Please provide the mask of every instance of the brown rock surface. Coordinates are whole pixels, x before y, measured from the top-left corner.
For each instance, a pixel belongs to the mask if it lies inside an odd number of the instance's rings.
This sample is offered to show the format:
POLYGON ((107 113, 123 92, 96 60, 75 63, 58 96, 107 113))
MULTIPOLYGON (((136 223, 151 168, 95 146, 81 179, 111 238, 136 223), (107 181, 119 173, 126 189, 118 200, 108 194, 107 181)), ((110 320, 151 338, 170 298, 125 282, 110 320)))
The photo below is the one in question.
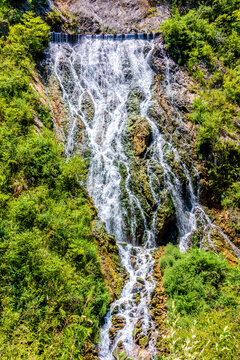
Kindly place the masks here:
POLYGON ((142 156, 145 151, 151 139, 152 134, 151 132, 151 128, 149 124, 145 118, 138 115, 133 115, 128 119, 127 124, 127 131, 132 141, 134 150, 136 156, 142 156))
POLYGON ((153 275, 156 282, 156 286, 153 292, 152 297, 152 310, 151 310, 155 323, 158 333, 157 345, 160 353, 163 356, 167 354, 169 350, 168 351, 167 339, 169 336, 168 330, 166 325, 167 311, 166 306, 167 298, 163 284, 162 276, 162 272, 160 266, 160 259, 164 254, 164 247, 160 247, 154 254, 155 262, 153 275))
POLYGON ((66 0, 49 1, 51 5, 61 11, 62 14, 67 14, 74 17, 78 24, 80 29, 84 32, 107 32, 111 31, 118 32, 128 32, 137 31, 141 32, 146 31, 157 31, 161 22, 171 15, 166 1, 131 0, 66 0))

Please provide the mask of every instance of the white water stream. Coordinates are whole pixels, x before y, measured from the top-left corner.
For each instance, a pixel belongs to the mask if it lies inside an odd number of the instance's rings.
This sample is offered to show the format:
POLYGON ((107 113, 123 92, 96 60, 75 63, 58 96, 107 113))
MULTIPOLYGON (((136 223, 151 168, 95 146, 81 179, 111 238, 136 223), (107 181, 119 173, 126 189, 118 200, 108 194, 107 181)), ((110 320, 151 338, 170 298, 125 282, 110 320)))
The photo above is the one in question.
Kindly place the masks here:
MULTIPOLYGON (((166 146, 179 158, 177 150, 165 138, 160 132, 157 125, 148 116, 148 110, 152 102, 154 75, 150 65, 154 42, 141 40, 114 41, 85 39, 80 43, 74 46, 67 44, 50 44, 50 52, 52 63, 52 68, 58 80, 62 90, 63 98, 69 109, 70 114, 67 132, 66 149, 66 156, 70 156, 76 151, 76 141, 79 119, 84 123, 88 141, 88 146, 91 152, 87 187, 97 209, 99 217, 106 225, 107 231, 114 235, 118 244, 122 262, 129 274, 129 278, 126 283, 120 299, 112 303, 101 332, 101 342, 99 348, 99 359, 104 360, 113 360, 117 355, 118 348, 123 350, 133 359, 154 359, 155 351, 156 330, 149 310, 151 295, 155 285, 152 277, 153 261, 151 251, 156 245, 155 238, 157 209, 153 212, 152 221, 148 222, 140 201, 131 190, 130 184, 131 176, 129 159, 124 150, 122 138, 125 133, 127 114, 127 101, 129 93, 132 89, 139 88, 144 95, 140 107, 140 112, 147 120, 151 127, 153 135, 149 150, 151 163, 160 164, 162 168, 164 177, 164 188, 170 192, 176 211, 180 242, 180 247, 183 251, 187 246, 189 235, 197 229, 197 220, 196 213, 202 211, 202 218, 207 226, 214 226, 198 203, 198 200, 194 193, 190 175, 185 165, 182 164, 187 179, 188 207, 183 200, 181 183, 166 160, 164 150, 166 146), (125 221, 124 217, 125 211, 122 204, 121 179, 119 164, 124 165, 126 172, 125 187, 128 198, 131 214, 130 224, 132 244, 128 243, 125 221), (136 208, 140 217, 145 230, 144 235, 144 246, 136 246, 137 215, 136 208), (94 106, 94 115, 90 122, 86 114, 83 103, 87 94, 94 106), (133 332, 137 324, 141 324, 140 339, 148 338, 145 346, 139 346, 138 339, 134 341, 133 332), (144 351, 147 351, 149 357, 144 357, 144 351)), ((153 167, 148 164, 149 185, 155 202, 160 207, 160 181, 159 184, 159 194, 152 185, 152 179, 154 175, 153 167)), ((169 75, 166 71, 166 84, 170 92, 169 75)))

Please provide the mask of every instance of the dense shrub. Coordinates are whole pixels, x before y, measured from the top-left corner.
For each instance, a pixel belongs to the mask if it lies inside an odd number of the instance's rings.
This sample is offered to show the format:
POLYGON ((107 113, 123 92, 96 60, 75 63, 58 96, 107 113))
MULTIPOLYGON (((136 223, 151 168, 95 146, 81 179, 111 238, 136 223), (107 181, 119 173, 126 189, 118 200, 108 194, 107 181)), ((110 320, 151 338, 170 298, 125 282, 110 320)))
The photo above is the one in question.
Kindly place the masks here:
MULTIPOLYGON (((52 119, 48 106, 43 104, 32 85, 35 68, 34 58, 43 50, 47 43, 49 29, 42 20, 30 12, 23 15, 17 11, 19 20, 10 18, 8 36, 0 41, 0 257, 0 345, 1 359, 82 359, 88 345, 97 340, 100 322, 108 304, 108 295, 100 268, 98 251, 91 232, 91 210, 84 190, 81 184, 85 181, 86 165, 78 155, 67 161, 63 156, 63 149, 54 139, 50 130, 52 119), (35 128, 40 122, 41 130, 35 128)), ((14 9, 9 7, 9 1, 4 1, 1 8, 0 16, 7 18, 9 14, 14 14, 14 9)))
POLYGON ((205 252, 198 249, 192 249, 189 253, 184 255, 180 254, 179 250, 172 245, 168 245, 166 248, 166 252, 160 263, 162 269, 164 273, 164 277, 163 279, 166 291, 175 304, 177 311, 181 313, 197 313, 212 309, 220 302, 223 307, 224 303, 230 301, 219 290, 229 283, 231 276, 238 276, 238 283, 240 283, 240 272, 235 271, 226 261, 210 252, 205 252))
POLYGON ((177 248, 170 244, 166 248, 165 255, 161 260, 160 265, 164 274, 163 280, 168 298, 168 318, 171 337, 169 342, 170 354, 167 359, 199 359, 203 360, 218 359, 225 359, 229 360, 239 358, 240 352, 239 342, 240 338, 239 322, 240 300, 239 296, 240 278, 240 270, 230 266, 223 257, 202 250, 194 249, 185 254, 181 254, 177 248))

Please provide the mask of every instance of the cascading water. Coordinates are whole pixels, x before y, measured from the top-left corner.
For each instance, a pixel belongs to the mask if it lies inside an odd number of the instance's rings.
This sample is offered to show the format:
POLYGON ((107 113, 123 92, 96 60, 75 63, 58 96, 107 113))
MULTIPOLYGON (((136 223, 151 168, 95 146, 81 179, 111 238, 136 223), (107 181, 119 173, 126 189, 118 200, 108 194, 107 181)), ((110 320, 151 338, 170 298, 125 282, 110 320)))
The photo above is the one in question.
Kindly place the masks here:
MULTIPOLYGON (((166 159, 166 147, 171 150, 176 158, 180 159, 178 152, 159 130, 158 125, 147 115, 152 102, 154 75, 151 65, 151 58, 155 42, 140 40, 112 41, 113 40, 85 39, 75 46, 67 44, 49 44, 53 71, 58 80, 62 90, 63 98, 69 109, 70 116, 67 130, 66 155, 71 156, 76 150, 76 140, 80 121, 84 125, 90 151, 90 161, 87 188, 98 210, 99 217, 106 225, 107 231, 115 236, 122 261, 129 275, 120 299, 112 303, 101 332, 101 342, 99 348, 99 359, 111 360, 117 357, 117 352, 124 350, 131 359, 154 359, 157 333, 149 309, 151 294, 155 286, 152 276, 153 260, 151 252, 156 246, 156 232, 157 212, 161 204, 160 193, 164 187, 170 194, 175 208, 181 248, 185 250, 189 235, 197 229, 197 210, 202 212, 206 226, 213 226, 200 206, 194 193, 190 175, 185 165, 181 163, 187 180, 188 204, 183 200, 181 183, 166 159), (126 121, 129 116, 127 108, 128 97, 133 88, 141 91, 140 115, 146 119, 151 128, 152 137, 147 156, 147 173, 151 195, 155 204, 149 220, 141 201, 131 187, 131 164, 122 140, 126 134, 126 121), (125 172, 124 188, 128 199, 128 212, 124 207, 120 166, 124 166, 125 172), (157 178, 154 172, 159 163, 163 173, 163 185, 157 178), (137 233, 139 217, 143 227, 141 247, 137 233), (129 229, 127 232, 126 214, 130 214, 129 229)), ((169 76, 166 73, 166 83, 170 92, 169 76)))

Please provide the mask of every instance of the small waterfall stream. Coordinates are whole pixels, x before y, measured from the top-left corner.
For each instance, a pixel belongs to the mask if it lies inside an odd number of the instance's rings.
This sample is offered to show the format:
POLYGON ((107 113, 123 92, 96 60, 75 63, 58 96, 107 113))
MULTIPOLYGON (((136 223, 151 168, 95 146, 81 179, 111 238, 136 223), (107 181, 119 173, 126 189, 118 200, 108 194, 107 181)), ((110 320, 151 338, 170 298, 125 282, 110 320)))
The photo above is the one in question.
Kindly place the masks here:
MULTIPOLYGON (((201 207, 194 193, 191 178, 186 166, 181 162, 187 181, 188 204, 183 200, 181 183, 166 159, 166 146, 173 152, 176 159, 180 160, 180 156, 174 147, 159 130, 157 124, 147 115, 152 102, 154 75, 151 65, 151 58, 154 47, 154 41, 138 40, 115 41, 86 38, 74 47, 69 44, 49 44, 53 71, 60 84, 64 100, 68 107, 70 115, 67 131, 66 154, 69 157, 75 152, 79 123, 83 123, 87 138, 87 145, 90 151, 90 161, 87 187, 98 211, 99 218, 106 224, 107 231, 115 236, 123 264, 129 275, 120 299, 111 304, 110 310, 106 317, 101 333, 101 342, 99 348, 99 359, 104 360, 114 360, 123 349, 131 359, 154 359, 156 352, 155 345, 157 334, 149 309, 151 301, 151 293, 155 286, 152 276, 153 266, 152 250, 156 247, 156 222, 158 209, 161 204, 160 193, 163 187, 169 192, 175 207, 181 249, 186 250, 189 236, 197 229, 197 214, 201 213, 205 228, 214 226, 201 207), (148 120, 152 133, 152 139, 148 149, 147 172, 150 190, 155 203, 155 208, 149 222, 141 202, 131 188, 131 165, 123 143, 123 138, 126 133, 126 121, 129 115, 127 109, 128 94, 135 88, 140 89, 143 95, 140 105, 140 115, 148 120), (126 227, 126 210, 122 200, 120 164, 126 169, 126 173, 124 186, 127 193, 130 215, 131 244, 126 227), (162 186, 154 174, 154 164, 160 164, 163 172, 164 185, 162 186), (139 216, 144 228, 143 239, 139 247, 136 235, 139 216)), ((166 82, 170 97, 171 92, 169 74, 166 73, 166 82)), ((238 249, 233 250, 240 256, 238 249)))

